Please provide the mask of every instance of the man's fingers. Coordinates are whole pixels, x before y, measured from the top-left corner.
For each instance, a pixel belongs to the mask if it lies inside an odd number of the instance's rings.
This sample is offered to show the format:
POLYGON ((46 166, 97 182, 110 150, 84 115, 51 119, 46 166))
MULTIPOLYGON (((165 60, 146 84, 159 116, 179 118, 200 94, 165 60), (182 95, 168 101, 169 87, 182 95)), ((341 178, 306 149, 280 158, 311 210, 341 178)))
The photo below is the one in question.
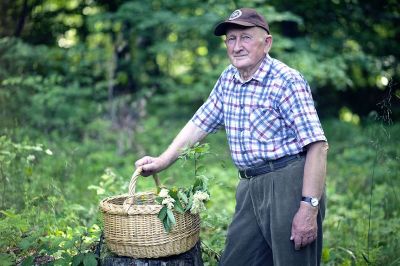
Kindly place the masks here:
POLYGON ((310 238, 309 236, 307 240, 308 244, 310 244, 316 240, 316 237, 314 236, 310 236, 310 238))
POLYGON ((290 240, 294 241, 295 250, 299 250, 310 244, 315 241, 316 237, 312 236, 309 237, 291 236, 290 240))
POLYGON ((140 167, 141 166, 145 166, 143 165, 149 164, 153 162, 153 158, 149 156, 146 156, 136 161, 135 164, 136 168, 140 167))
POLYGON ((166 165, 164 161, 158 157, 154 157, 146 156, 142 158, 135 162, 135 165, 137 168, 140 167, 142 168, 142 176, 148 176, 156 173, 162 170, 167 166, 164 165, 166 165))
POLYGON ((295 236, 291 236, 290 239, 291 240, 294 242, 294 248, 295 250, 299 250, 301 247, 301 237, 295 236))
POLYGON ((304 247, 310 244, 310 242, 311 244, 313 240, 310 238, 305 238, 307 237, 303 238, 302 237, 302 242, 301 247, 304 247))
POLYGON ((135 167, 138 168, 136 169, 141 168, 141 175, 144 176, 148 176, 152 174, 155 167, 154 160, 154 158, 149 156, 146 156, 140 159, 135 162, 135 167))
POLYGON ((142 166, 142 170, 147 173, 151 172, 155 170, 156 166, 154 163, 149 163, 147 164, 146 164, 142 166))
POLYGON ((300 250, 300 249, 302 246, 302 241, 301 237, 295 236, 294 235, 293 239, 295 247, 295 250, 300 250))

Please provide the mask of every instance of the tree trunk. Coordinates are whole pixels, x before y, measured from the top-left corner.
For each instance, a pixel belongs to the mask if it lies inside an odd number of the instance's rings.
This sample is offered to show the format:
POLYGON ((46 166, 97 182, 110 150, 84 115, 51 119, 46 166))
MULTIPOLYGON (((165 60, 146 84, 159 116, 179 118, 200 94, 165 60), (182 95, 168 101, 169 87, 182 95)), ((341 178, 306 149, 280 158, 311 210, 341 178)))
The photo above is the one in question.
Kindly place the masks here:
POLYGON ((138 259, 127 257, 120 257, 116 255, 109 255, 102 259, 101 264, 103 266, 203 266, 203 263, 201 255, 201 251, 200 242, 198 242, 192 249, 182 254, 172 256, 168 257, 151 259, 138 259))
POLYGON ((14 35, 15 37, 19 37, 21 34, 24 27, 26 17, 28 16, 29 10, 28 4, 28 0, 24 0, 23 4, 19 17, 17 25, 15 31, 14 35))

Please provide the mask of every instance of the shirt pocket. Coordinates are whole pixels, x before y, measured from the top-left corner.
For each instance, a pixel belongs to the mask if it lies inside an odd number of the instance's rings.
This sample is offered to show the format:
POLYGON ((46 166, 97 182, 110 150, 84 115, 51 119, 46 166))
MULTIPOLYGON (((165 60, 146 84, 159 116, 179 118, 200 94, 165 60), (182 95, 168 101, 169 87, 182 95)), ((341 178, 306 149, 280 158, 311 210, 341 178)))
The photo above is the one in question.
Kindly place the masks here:
POLYGON ((274 141, 281 139, 282 131, 282 121, 280 117, 278 112, 272 108, 266 108, 262 107, 264 108, 259 108, 253 109, 251 113, 249 118, 250 124, 250 133, 253 138, 261 142, 269 142, 274 141))

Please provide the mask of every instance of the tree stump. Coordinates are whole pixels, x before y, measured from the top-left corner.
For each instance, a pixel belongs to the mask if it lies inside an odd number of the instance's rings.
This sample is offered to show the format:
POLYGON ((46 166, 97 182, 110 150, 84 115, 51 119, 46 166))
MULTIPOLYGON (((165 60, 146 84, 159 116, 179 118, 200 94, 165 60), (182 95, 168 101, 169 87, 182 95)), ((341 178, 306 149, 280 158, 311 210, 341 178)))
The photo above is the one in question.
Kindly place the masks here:
POLYGON ((149 259, 136 259, 134 258, 117 256, 116 254, 109 254, 104 257, 101 261, 101 265, 106 266, 203 266, 203 259, 202 261, 200 242, 198 242, 192 249, 186 252, 181 254, 168 257, 149 259))

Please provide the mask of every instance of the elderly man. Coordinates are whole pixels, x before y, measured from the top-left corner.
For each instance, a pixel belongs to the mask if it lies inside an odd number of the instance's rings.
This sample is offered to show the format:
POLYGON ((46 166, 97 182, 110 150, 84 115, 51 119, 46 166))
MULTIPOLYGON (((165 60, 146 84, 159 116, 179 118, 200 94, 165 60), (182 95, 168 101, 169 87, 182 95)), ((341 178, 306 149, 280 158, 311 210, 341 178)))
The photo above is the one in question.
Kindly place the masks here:
POLYGON ((225 43, 231 64, 225 69, 216 83, 209 97, 180 132, 169 147, 158 157, 147 156, 137 161, 136 166, 141 166, 145 175, 149 175, 167 168, 176 160, 183 148, 194 144, 221 127, 225 128, 233 161, 237 167, 241 178, 237 188, 235 213, 228 230, 225 250, 221 256, 220 265, 234 266, 261 265, 319 265, 321 256, 322 244, 322 222, 325 210, 324 201, 324 192, 328 144, 315 109, 310 89, 306 81, 299 72, 268 55, 272 45, 272 39, 267 21, 254 9, 242 8, 233 12, 228 19, 217 25, 214 32, 216 36, 226 35, 225 43))

